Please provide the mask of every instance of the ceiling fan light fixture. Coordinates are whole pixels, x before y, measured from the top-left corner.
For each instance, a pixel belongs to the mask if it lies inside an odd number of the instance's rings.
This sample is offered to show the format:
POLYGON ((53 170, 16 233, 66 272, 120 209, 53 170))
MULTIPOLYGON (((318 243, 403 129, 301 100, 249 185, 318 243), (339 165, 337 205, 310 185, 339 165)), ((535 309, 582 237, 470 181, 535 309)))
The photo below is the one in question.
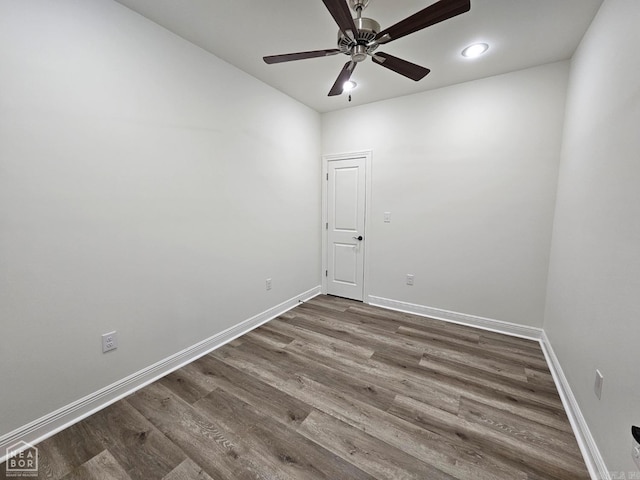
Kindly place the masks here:
POLYGON ((489 45, 485 43, 476 43, 466 47, 461 53, 463 57, 470 58, 475 58, 480 56, 485 53, 489 49, 489 45))
POLYGON ((348 92, 355 89, 357 87, 357 83, 355 81, 351 80, 348 81, 343 84, 343 90, 344 92, 348 92))

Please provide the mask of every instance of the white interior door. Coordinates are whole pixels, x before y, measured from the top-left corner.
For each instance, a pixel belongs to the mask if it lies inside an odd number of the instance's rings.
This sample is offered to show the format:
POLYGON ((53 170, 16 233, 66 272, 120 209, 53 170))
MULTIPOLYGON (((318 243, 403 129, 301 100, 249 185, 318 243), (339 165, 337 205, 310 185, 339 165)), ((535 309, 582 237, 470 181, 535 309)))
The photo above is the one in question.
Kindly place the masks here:
POLYGON ((351 158, 351 159, 328 161, 327 194, 327 293, 333 295, 362 301, 364 296, 364 260, 365 240, 366 162, 366 158, 351 158))

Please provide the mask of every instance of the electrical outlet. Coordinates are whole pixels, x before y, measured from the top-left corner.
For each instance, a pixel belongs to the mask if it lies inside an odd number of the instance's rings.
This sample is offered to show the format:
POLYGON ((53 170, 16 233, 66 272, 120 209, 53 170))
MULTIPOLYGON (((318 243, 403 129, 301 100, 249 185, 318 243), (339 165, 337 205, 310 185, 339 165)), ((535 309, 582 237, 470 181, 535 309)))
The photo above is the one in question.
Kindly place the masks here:
POLYGON ((414 284, 414 275, 412 274, 407 274, 406 277, 406 284, 410 286, 413 286, 414 284))
POLYGON ((266 280, 266 290, 271 290, 272 288, 272 280, 273 279, 269 278, 267 279, 266 280))
POLYGON ((632 457, 638 469, 640 470, 640 427, 632 426, 632 457))
POLYGON ((118 341, 117 332, 113 331, 114 332, 107 333, 102 335, 102 349, 103 353, 113 350, 117 349, 118 345, 118 341))
POLYGON ((594 391, 598 399, 601 399, 603 383, 603 377, 602 373, 598 370, 596 370, 596 374, 594 387, 594 391))

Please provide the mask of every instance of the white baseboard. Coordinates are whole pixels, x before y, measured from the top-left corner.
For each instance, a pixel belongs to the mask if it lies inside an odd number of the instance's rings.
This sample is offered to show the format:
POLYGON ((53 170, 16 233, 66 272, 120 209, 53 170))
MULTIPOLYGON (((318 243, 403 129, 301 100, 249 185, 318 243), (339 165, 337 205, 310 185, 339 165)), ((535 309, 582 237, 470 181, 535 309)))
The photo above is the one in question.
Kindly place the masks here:
POLYGON ((580 449, 590 474, 592 480, 611 480, 610 474, 596 444, 567 379, 562 369, 558 359, 544 331, 540 342, 554 380, 580 449))
POLYGON ((513 336, 540 341, 542 334, 542 329, 534 327, 525 326, 508 322, 496 320, 478 316, 455 312, 437 308, 420 305, 374 296, 368 296, 368 303, 372 305, 399 311, 437 319, 458 324, 464 325, 513 336))
POLYGON ((6 460, 6 449, 22 441, 34 445, 149 384, 265 323, 304 302, 320 294, 322 288, 318 286, 294 297, 211 337, 181 351, 85 397, 59 409, 9 433, 0 437, 0 464, 6 460))

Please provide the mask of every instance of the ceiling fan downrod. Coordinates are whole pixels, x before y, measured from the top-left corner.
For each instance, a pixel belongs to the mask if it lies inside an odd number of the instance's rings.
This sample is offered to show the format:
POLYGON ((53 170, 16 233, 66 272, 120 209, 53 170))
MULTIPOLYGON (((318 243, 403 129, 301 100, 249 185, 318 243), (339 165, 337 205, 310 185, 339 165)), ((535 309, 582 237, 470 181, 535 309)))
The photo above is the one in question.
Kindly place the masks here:
POLYGON ((364 10, 368 5, 370 0, 349 0, 349 4, 352 10, 354 10, 358 16, 359 18, 363 9, 364 10))

